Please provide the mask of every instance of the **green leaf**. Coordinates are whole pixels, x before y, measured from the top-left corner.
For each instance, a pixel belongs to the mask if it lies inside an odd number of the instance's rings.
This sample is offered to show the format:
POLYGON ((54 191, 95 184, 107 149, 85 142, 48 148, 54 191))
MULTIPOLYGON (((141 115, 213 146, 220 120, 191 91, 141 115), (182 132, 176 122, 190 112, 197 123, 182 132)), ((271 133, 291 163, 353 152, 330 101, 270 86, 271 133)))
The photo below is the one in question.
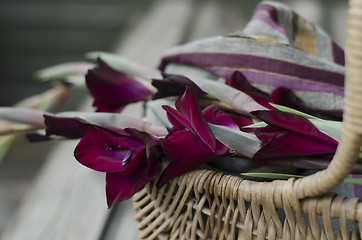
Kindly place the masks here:
POLYGON ((336 121, 323 120, 315 119, 309 119, 309 121, 313 124, 322 132, 330 136, 336 140, 339 141, 341 137, 343 124, 342 122, 336 121))
POLYGON ((71 112, 62 112, 57 114, 56 116, 75 118, 80 118, 85 120, 90 123, 97 125, 115 127, 123 129, 124 128, 134 128, 140 131, 144 131, 156 136, 160 136, 164 137, 169 133, 165 127, 150 123, 137 118, 128 117, 120 114, 115 113, 97 112, 81 112, 73 111, 71 112))
POLYGON ((261 145, 261 141, 253 134, 248 133, 238 130, 233 129, 228 127, 217 125, 209 124, 210 127, 216 138, 231 149, 245 156, 250 158, 259 150, 261 145))
POLYGON ((13 135, 11 135, 6 136, 0 136, 0 164, 5 158, 5 157, 9 151, 16 141, 16 140, 18 137, 13 135))
POLYGON ((277 109, 277 110, 285 112, 291 113, 302 116, 308 119, 318 119, 323 120, 319 118, 312 115, 307 114, 303 112, 297 110, 284 106, 272 103, 268 103, 271 105, 277 109))
POLYGON ((64 63, 45 68, 38 71, 35 74, 37 78, 43 81, 46 81, 55 79, 59 79, 72 75, 83 75, 83 76, 87 73, 88 69, 94 68, 94 64, 89 63, 85 62, 71 62, 69 63, 64 63))
POLYGON ((346 178, 345 177, 344 182, 349 183, 358 184, 362 184, 362 178, 346 178))
POLYGON ((67 82, 75 86, 84 87, 86 86, 85 81, 85 75, 67 75, 69 76, 65 76, 64 79, 67 82))
MULTIPOLYGON (((302 116, 306 118, 316 127, 322 132, 333 138, 338 141, 340 140, 342 132, 342 127, 343 123, 339 121, 337 121, 325 120, 308 114, 295 110, 291 108, 275 104, 269 103, 275 108, 280 111, 291 113, 302 116)), ((267 125, 267 124, 263 122, 259 122, 245 127, 247 128, 262 127, 268 126, 267 125)))
POLYGON ((170 129, 174 126, 170 123, 167 116, 167 112, 162 108, 163 105, 174 106, 175 101, 170 99, 171 98, 164 99, 166 98, 161 98, 163 99, 159 99, 147 102, 146 113, 147 121, 152 123, 155 124, 166 127, 170 129))
POLYGON ((251 111, 260 110, 266 110, 266 108, 257 103, 257 102, 248 95, 241 91, 229 86, 222 82, 208 79, 197 78, 193 78, 192 81, 196 84, 203 90, 209 94, 209 95, 218 99, 224 103, 229 107, 246 113, 250 113, 251 111))
POLYGON ((43 116, 46 112, 38 110, 25 108, 5 107, 0 107, 0 119, 16 123, 28 124, 29 125, 39 127, 44 127, 44 121, 43 116))
POLYGON ((258 121, 260 122, 257 122, 253 124, 246 126, 242 127, 245 128, 255 128, 266 127, 268 124, 262 121, 258 121))

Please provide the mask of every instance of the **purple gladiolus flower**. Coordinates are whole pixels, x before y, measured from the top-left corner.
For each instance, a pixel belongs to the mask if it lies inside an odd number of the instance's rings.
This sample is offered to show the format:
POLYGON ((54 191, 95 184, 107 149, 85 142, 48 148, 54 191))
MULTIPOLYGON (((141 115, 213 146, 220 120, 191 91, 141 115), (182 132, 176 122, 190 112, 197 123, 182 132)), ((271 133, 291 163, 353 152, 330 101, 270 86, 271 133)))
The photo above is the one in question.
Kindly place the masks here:
POLYGON ((296 110, 312 114, 316 114, 327 117, 328 118, 338 120, 342 120, 342 117, 341 112, 330 110, 332 111, 320 110, 306 106, 295 94, 292 90, 284 87, 279 87, 274 90, 271 95, 271 102, 279 105, 283 105, 296 110))
POLYGON ((59 136, 63 136, 67 138, 74 139, 80 138, 83 136, 86 129, 87 123, 85 120, 78 118, 71 118, 54 116, 48 115, 44 115, 44 119, 46 126, 46 136, 57 135, 59 136))
POLYGON ((265 93, 252 86, 247 80, 245 76, 240 72, 235 70, 229 78, 227 78, 226 84, 243 92, 247 94, 253 98, 256 102, 265 107, 269 109, 275 109, 269 104, 270 102, 270 97, 265 93))
MULTIPOLYGON (((206 120, 199 107, 194 93, 191 87, 187 87, 185 93, 176 100, 176 110, 168 106, 163 106, 167 112, 168 118, 174 127, 174 130, 167 135, 164 141, 164 151, 169 157, 171 161, 160 177, 157 184, 160 187, 173 178, 197 167, 203 164, 229 154, 230 152, 229 148, 217 140, 208 126, 206 120)), ((227 119, 227 114, 224 115, 212 109, 208 109, 206 115, 215 123, 225 123, 234 127, 238 127, 233 123, 231 119, 227 119)))
POLYGON ((86 83, 89 90, 94 99, 93 105, 97 107, 97 111, 102 112, 120 112, 127 104, 144 100, 153 95, 153 91, 139 81, 131 77, 113 69, 100 59, 98 59, 99 66, 93 69, 89 70, 86 76, 86 83))
POLYGON ((128 199, 145 186, 154 176, 159 167, 162 154, 161 147, 159 141, 148 134, 134 129, 113 129, 105 128, 93 125, 90 125, 85 134, 77 146, 74 153, 77 160, 82 164, 97 171, 106 172, 106 193, 108 206, 110 207, 115 203, 128 199))
POLYGON ((297 110, 308 113, 314 114, 318 114, 332 119, 341 120, 341 116, 340 112, 320 110, 309 107, 304 104, 295 94, 292 90, 284 87, 279 87, 274 89, 270 96, 269 95, 254 87, 251 84, 241 72, 236 71, 227 79, 226 84, 239 90, 247 94, 253 98, 257 102, 263 106, 269 109, 276 109, 268 103, 271 103, 281 105, 297 110))
POLYGON ((255 132, 256 136, 261 140, 265 142, 264 146, 253 156, 253 160, 260 163, 265 162, 269 160, 289 157, 308 156, 317 156, 327 158, 331 158, 335 152, 338 145, 338 141, 320 131, 306 118, 292 113, 283 112, 275 110, 268 111, 256 111, 251 113, 255 116, 268 124, 268 127, 258 128, 255 132))
POLYGON ((228 116, 237 124, 242 131, 250 132, 248 131, 252 128, 244 128, 242 127, 248 126, 254 124, 254 123, 251 117, 243 114, 242 113, 228 112, 228 116))
POLYGON ((239 126, 235 122, 229 115, 221 111, 214 105, 209 105, 211 106, 206 107, 202 112, 207 122, 212 124, 226 126, 233 129, 240 130, 239 126))
POLYGON ((31 133, 27 134, 27 138, 32 142, 48 141, 51 140, 53 135, 61 136, 67 138, 72 139, 76 139, 81 138, 84 134, 89 124, 88 122, 80 118, 72 117, 63 117, 47 114, 43 114, 44 121, 46 128, 46 134, 44 135, 37 133, 31 133))
POLYGON ((185 90, 187 86, 192 86, 194 90, 197 94, 201 95, 205 95, 206 93, 200 88, 191 80, 185 76, 170 74, 163 73, 163 79, 161 80, 153 79, 152 81, 152 85, 157 88, 158 91, 154 94, 152 98, 155 99, 167 97, 172 96, 178 96, 182 94, 185 90))

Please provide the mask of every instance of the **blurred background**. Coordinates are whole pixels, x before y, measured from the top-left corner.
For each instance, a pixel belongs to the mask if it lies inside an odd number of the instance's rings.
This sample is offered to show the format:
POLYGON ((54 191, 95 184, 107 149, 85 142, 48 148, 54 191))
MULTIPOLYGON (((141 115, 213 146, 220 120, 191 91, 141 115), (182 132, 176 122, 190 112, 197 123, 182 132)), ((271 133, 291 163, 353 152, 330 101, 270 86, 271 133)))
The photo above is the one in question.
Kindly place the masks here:
MULTIPOLYGON (((0 106, 9 106, 28 96, 39 93, 49 88, 52 84, 37 81, 34 76, 36 71, 49 66, 65 62, 82 60, 85 52, 96 50, 105 51, 113 51, 121 41, 126 29, 130 28, 140 20, 154 0, 0 0, 0 106)), ((29 145, 25 139, 20 139, 4 160, 0 164, 0 234, 13 214, 19 202, 31 183, 44 160, 48 151, 54 143, 40 143, 29 145)), ((347 1, 328 0, 312 1, 298 1, 283 1, 310 21, 324 28, 343 48, 345 44, 345 36, 347 9, 347 1)), ((243 28, 258 2, 256 1, 228 0, 222 2, 240 10, 240 23, 235 23, 239 31, 243 28)), ((82 91, 72 95, 62 108, 64 110, 71 110, 74 105, 84 94, 82 91)))

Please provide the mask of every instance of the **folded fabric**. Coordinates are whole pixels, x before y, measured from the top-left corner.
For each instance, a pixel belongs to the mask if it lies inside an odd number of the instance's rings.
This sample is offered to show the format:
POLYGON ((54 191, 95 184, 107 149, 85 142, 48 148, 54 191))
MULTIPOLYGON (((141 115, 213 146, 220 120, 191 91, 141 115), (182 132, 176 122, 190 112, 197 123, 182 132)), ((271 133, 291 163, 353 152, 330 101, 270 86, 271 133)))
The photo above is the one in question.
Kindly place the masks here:
MULTIPOLYGON (((269 94, 277 87, 286 87, 292 90, 303 102, 307 106, 341 118, 343 111, 344 85, 344 51, 331 38, 325 31, 309 22, 286 6, 276 2, 262 2, 256 9, 250 21, 242 32, 199 40, 170 49, 163 58, 159 67, 165 72, 184 75, 192 79, 203 77, 216 80, 220 77, 227 78, 236 70, 242 72, 249 82, 255 87, 269 94)), ((334 192, 349 197, 353 196, 362 197, 362 186, 346 183, 342 183, 334 192)), ((236 171, 253 172, 260 171, 260 167, 267 172, 279 172, 274 168, 267 169, 270 166, 255 166, 247 160, 236 165, 240 167, 236 171)), ((229 171, 235 168, 235 161, 231 165, 224 158, 213 163, 216 167, 229 171)), ((157 117, 158 121, 166 117, 152 111, 152 118, 157 117)), ((303 173, 308 175, 312 172, 308 170, 303 173)), ((361 175, 353 175, 353 177, 361 177, 361 175)), ((298 169, 290 169, 294 172, 298 169)))
POLYGON ((323 30, 309 22, 282 4, 274 2, 264 2, 259 4, 250 21, 242 32, 199 40, 176 47, 167 52, 159 66, 161 70, 165 70, 172 63, 196 66, 209 71, 219 76, 227 78, 235 71, 240 71, 253 86, 269 94, 277 87, 285 87, 291 89, 302 102, 306 106, 326 113, 341 118, 343 110, 344 82, 344 52, 323 30))

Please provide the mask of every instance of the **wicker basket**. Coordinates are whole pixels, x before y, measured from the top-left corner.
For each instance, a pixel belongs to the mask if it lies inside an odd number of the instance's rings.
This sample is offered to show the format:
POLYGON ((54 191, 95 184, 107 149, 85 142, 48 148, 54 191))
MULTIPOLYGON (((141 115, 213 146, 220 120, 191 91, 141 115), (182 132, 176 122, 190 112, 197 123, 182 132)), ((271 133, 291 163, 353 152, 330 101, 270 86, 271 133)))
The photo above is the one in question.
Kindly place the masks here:
POLYGON ((351 171, 355 163, 361 146, 362 136, 362 9, 362 0, 350 0, 346 56, 345 111, 342 138, 334 158, 327 169, 302 179, 290 179, 286 181, 258 182, 246 180, 238 176, 229 175, 207 170, 195 170, 175 179, 159 190, 154 184, 149 184, 133 197, 134 207, 137 212, 136 218, 139 222, 139 238, 144 239, 352 239, 359 239, 362 235, 362 205, 358 198, 349 199, 328 192, 339 185, 351 171))

